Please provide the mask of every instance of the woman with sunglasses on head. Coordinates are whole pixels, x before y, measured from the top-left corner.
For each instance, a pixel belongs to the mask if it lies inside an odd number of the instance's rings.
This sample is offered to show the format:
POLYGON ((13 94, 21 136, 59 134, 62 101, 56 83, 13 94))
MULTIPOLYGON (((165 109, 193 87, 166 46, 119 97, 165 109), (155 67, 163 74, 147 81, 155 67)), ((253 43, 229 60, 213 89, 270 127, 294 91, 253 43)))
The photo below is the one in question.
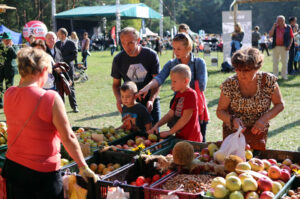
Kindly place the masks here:
MULTIPOLYGON (((199 83, 199 88, 203 95, 203 93, 207 84, 207 71, 205 62, 203 59, 194 57, 193 53, 191 52, 193 43, 188 35, 184 33, 180 33, 174 36, 173 43, 173 50, 176 58, 169 61, 165 64, 163 68, 157 76, 142 89, 138 92, 138 97, 144 97, 146 93, 150 90, 161 86, 170 74, 171 69, 175 66, 179 64, 185 64, 189 66, 191 70, 192 76, 190 83, 191 88, 195 89, 194 81, 196 77, 199 83)), ((204 107, 200 109, 201 113, 199 120, 201 129, 201 133, 203 137, 203 142, 205 142, 205 136, 206 128, 208 121, 208 112, 206 104, 204 94, 202 99, 204 107)))
POLYGON ((217 117, 223 121, 223 140, 232 133, 234 133, 240 126, 244 128, 244 133, 246 141, 252 149, 261 150, 265 150, 268 130, 269 126, 269 121, 282 111, 284 108, 284 104, 277 81, 277 77, 269 73, 258 71, 262 66, 263 60, 263 56, 257 48, 249 48, 247 49, 239 50, 232 56, 232 64, 237 74, 226 79, 221 86, 221 93, 217 110, 217 117), (271 103, 274 105, 270 110, 271 103))

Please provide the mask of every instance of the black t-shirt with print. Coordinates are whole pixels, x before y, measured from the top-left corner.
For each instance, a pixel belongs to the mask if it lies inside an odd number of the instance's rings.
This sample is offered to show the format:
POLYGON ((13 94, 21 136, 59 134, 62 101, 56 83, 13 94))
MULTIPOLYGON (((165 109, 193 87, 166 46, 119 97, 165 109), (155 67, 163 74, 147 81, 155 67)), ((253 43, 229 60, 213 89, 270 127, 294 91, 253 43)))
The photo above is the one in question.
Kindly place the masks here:
MULTIPOLYGON (((134 57, 128 56, 126 52, 122 51, 117 55, 114 58, 112 66, 111 76, 116 79, 122 79, 124 82, 129 81, 133 81, 136 83, 138 90, 142 89, 146 85, 153 79, 153 75, 158 74, 160 69, 159 60, 156 52, 151 49, 142 47, 141 51, 138 56, 134 57)), ((148 101, 147 99, 144 101, 148 101)))
POLYGON ((131 122, 133 131, 134 130, 145 131, 145 125, 152 122, 152 119, 150 114, 147 110, 145 106, 139 103, 137 103, 137 104, 129 108, 129 107, 124 106, 122 112, 122 119, 123 123, 127 121, 131 122))

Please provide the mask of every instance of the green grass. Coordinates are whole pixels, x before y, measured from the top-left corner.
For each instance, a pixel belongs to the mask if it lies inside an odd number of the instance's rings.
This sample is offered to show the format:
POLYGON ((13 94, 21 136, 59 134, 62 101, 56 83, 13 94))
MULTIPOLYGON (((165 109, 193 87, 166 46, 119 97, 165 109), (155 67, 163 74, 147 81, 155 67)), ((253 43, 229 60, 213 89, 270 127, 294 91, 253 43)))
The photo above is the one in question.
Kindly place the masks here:
MULTIPOLYGON (((115 101, 112 90, 112 79, 110 75, 112 61, 113 57, 111 57, 109 52, 93 52, 92 56, 88 57, 88 71, 89 81, 76 84, 76 94, 80 112, 76 114, 72 112, 68 102, 66 102, 66 106, 69 118, 72 126, 85 126, 101 128, 108 125, 119 126, 121 123, 121 117, 116 108, 115 101)), ((269 132, 267 147, 272 149, 289 150, 297 151, 300 146, 300 137, 298 133, 300 129, 300 76, 290 76, 288 81, 278 80, 285 103, 285 110, 272 120, 269 132)), ((222 122, 216 116, 216 110, 220 93, 219 86, 225 79, 234 73, 220 73, 220 65, 222 62, 222 54, 219 52, 219 67, 210 66, 210 57, 205 57, 209 74, 206 95, 211 119, 208 126, 207 133, 207 141, 214 141, 221 140, 222 136, 222 122)), ((170 89, 170 81, 166 81, 161 90, 160 96, 161 98, 161 107, 162 115, 168 111, 168 106, 173 92, 170 89)), ((271 57, 265 56, 265 61, 262 70, 272 72, 272 64, 271 57)), ((172 51, 166 51, 160 58, 161 67, 172 57, 172 51)), ((6 120, 2 109, 0 112, 0 120, 6 120)), ((16 76, 16 83, 18 82, 19 76, 16 76)), ((199 56, 203 57, 203 53, 199 56)))

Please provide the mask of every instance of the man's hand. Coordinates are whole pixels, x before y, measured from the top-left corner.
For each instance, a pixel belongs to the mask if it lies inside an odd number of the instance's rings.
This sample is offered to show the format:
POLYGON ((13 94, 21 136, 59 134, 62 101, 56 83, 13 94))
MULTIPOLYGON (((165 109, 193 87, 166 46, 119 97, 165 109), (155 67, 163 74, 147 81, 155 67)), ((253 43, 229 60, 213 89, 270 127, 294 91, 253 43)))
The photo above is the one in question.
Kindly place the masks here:
POLYGON ((140 90, 139 91, 136 95, 136 99, 137 98, 140 100, 144 99, 148 93, 149 89, 148 90, 147 86, 146 86, 140 90))
POLYGON ((153 109, 153 101, 149 100, 150 101, 147 101, 146 107, 149 113, 151 113, 151 112, 153 109))
POLYGON ((122 113, 122 104, 121 100, 117 100, 116 105, 119 112, 122 113))
POLYGON ((171 135, 170 131, 164 131, 160 133, 160 137, 163 138, 165 138, 169 136, 170 135, 171 135))
POLYGON ((155 126, 151 128, 151 129, 146 132, 149 134, 157 134, 158 132, 158 128, 156 124, 155 126))

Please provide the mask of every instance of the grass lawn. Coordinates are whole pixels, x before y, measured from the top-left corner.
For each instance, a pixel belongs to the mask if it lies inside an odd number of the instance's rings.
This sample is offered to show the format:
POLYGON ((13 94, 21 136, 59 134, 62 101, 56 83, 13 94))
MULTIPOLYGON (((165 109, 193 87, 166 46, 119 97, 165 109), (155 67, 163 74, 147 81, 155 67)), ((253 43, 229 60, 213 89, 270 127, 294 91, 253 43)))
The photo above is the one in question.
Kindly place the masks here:
MULTIPOLYGON (((103 52, 93 52, 92 56, 88 57, 88 64, 89 68, 87 72, 89 77, 87 82, 76 84, 76 94, 80 112, 78 113, 73 113, 67 101, 66 107, 70 121, 73 126, 87 126, 100 128, 111 125, 118 127, 121 123, 121 117, 116 108, 115 101, 112 90, 111 65, 113 57, 110 56, 110 52, 105 51, 103 52)), ((285 110, 271 121, 271 126, 269 131, 267 147, 272 149, 289 150, 297 151, 300 146, 300 137, 297 132, 300 132, 300 76, 289 76, 289 81, 278 80, 285 103, 285 110)), ((222 54, 219 52, 219 67, 210 66, 210 57, 205 57, 209 74, 208 83, 206 94, 211 119, 208 126, 207 133, 207 141, 214 141, 221 140, 222 134, 222 123, 216 116, 216 110, 220 93, 219 85, 228 77, 234 73, 220 73, 220 64, 222 63, 222 54)), ((161 107, 162 115, 168 111, 169 102, 173 93, 170 88, 170 81, 167 80, 161 89, 160 97, 161 99, 161 107)), ((172 56, 172 51, 166 51, 160 58, 161 68, 172 56)), ((265 62, 262 71, 272 71, 272 58, 265 56, 265 62)), ((5 120, 2 108, 0 111, 0 120, 5 120)), ((20 76, 16 76, 15 85, 18 81, 20 76)), ((203 53, 199 56, 203 57, 203 53)))

